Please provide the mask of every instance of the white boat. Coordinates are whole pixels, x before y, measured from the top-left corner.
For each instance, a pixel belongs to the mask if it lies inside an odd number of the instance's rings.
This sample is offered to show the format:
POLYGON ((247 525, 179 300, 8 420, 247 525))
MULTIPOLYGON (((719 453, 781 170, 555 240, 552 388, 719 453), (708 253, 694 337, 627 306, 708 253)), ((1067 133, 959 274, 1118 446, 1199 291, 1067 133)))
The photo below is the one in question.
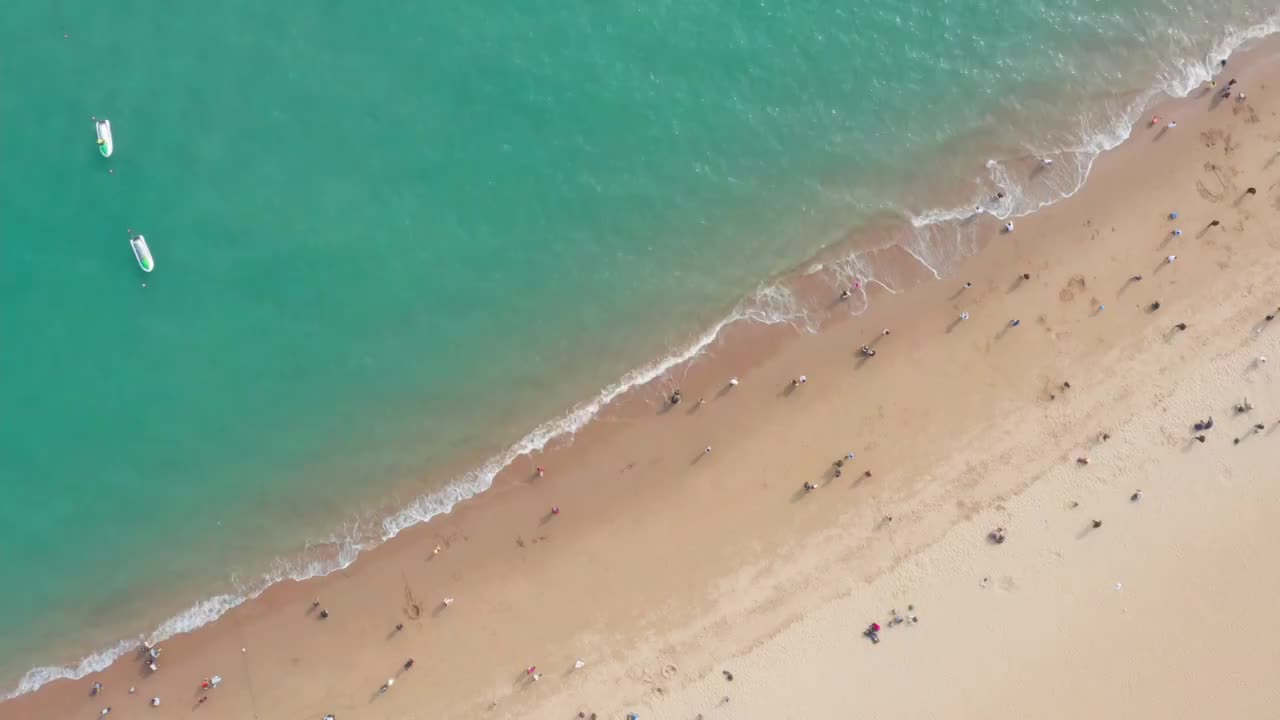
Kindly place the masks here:
POLYGON ((101 154, 105 157, 109 157, 113 154, 114 148, 111 127, 109 121, 105 119, 100 120, 95 118, 95 122, 97 137, 97 143, 101 154))
POLYGON ((137 234, 132 237, 130 241, 134 253, 138 263, 142 270, 149 273, 154 269, 154 262, 148 246, 143 235, 137 234))
POLYGON ((110 122, 104 118, 100 120, 95 118, 95 124, 97 136, 97 143, 101 154, 105 157, 110 157, 114 151, 114 146, 110 122))

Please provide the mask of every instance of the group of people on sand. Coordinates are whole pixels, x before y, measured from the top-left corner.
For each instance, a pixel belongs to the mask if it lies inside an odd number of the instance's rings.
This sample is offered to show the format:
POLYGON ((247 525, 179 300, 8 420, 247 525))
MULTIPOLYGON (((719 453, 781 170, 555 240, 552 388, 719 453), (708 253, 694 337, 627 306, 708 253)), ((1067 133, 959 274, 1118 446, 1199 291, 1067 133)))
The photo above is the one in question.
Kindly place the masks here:
MULTIPOLYGON (((1204 433, 1214 428, 1215 422, 1212 416, 1194 423, 1194 441, 1205 443, 1207 438, 1204 433)), ((148 671, 157 672, 161 649, 148 643, 144 647, 148 671)), ((1220 97, 1226 99, 1234 96, 1241 102, 1247 97, 1240 91, 1236 79, 1230 79, 1220 93, 1220 97)), ((879 622, 871 622, 861 633, 874 644, 879 644, 883 627, 879 622)), ((987 540, 994 545, 1003 545, 1008 537, 1008 530, 1002 526, 992 529, 987 535, 987 540)), ((841 477, 847 463, 855 458, 854 452, 848 452, 845 457, 835 460, 833 474, 835 478, 841 477)), ((920 619, 914 614, 900 615, 894 610, 888 624, 915 623, 920 619)), ((838 297, 842 302, 862 290, 862 281, 857 279, 850 288, 841 290, 838 297)), ((214 675, 200 683, 200 690, 205 691, 216 689, 221 682, 221 677, 214 675)), ((328 619, 330 615, 317 598, 310 606, 320 620, 328 619)), ((1254 406, 1247 397, 1234 406, 1235 412, 1240 415, 1252 411, 1254 406)), ((666 398, 671 406, 679 405, 683 400, 682 390, 676 387, 666 398)), ((866 358, 876 357, 877 349, 870 344, 862 344, 859 351, 866 358)), ((525 672, 531 682, 540 680, 542 675, 535 666, 529 666, 525 672)), ((378 690, 379 695, 387 693, 396 683, 396 677, 390 677, 378 690)), ((806 384, 809 379, 803 373, 791 380, 792 389, 806 384)), ((818 484, 806 480, 801 487, 807 493, 820 489, 818 484)), ((1161 300, 1153 300, 1146 306, 1147 312, 1154 312, 1162 308, 1161 300)), ((415 659, 409 658, 401 665, 401 672, 407 672, 415 666, 415 659)), ((94 681, 90 694, 95 697, 103 691, 102 683, 94 681)), ((1143 496, 1143 490, 1137 489, 1130 496, 1130 502, 1139 502, 1143 496)), ((1280 307, 1275 312, 1265 315, 1265 322, 1269 323, 1280 316, 1280 307)), ((733 377, 728 382, 726 389, 731 390, 739 386, 739 378, 733 377)), ((1010 233, 1015 229, 1012 220, 1003 223, 1003 232, 1010 233)), ((1180 322, 1172 326, 1172 331, 1185 331, 1188 327, 1187 323, 1180 322)), ((1082 466, 1090 463, 1088 456, 1079 456, 1075 461, 1082 466)), ((1166 264, 1173 264, 1179 256, 1170 253, 1165 259, 1166 264)), ((969 311, 959 313, 959 321, 970 320, 969 311)), ((150 698, 150 706, 160 706, 160 697, 150 698)), ((107 716, 113 711, 109 705, 101 710, 100 715, 107 716)), ((323 715, 323 720, 337 720, 334 712, 323 715)), ((1260 432, 1265 426, 1261 423, 1255 423, 1252 432, 1260 432)), ((999 202, 1005 199, 1004 193, 1000 191, 992 201, 999 202)), ((1175 228, 1170 232, 1174 237, 1183 235, 1181 229, 1175 228)), ((535 472, 538 477, 544 476, 546 470, 539 466, 535 472)), ((1102 527, 1102 520, 1092 520, 1092 528, 1102 527)), ((1253 196, 1258 191, 1251 186, 1244 194, 1253 196)), ((1163 122, 1158 115, 1152 118, 1152 126, 1163 122)), ((1143 275, 1131 276, 1130 282, 1142 281, 1143 275)), ((1218 226, 1219 220, 1212 220, 1206 229, 1218 226)), ((973 288, 972 282, 964 282, 962 290, 973 288)), ((1021 322, 1015 318, 1008 324, 1016 328, 1021 322)), ((452 603, 453 598, 445 598, 442 605, 446 607, 452 603)), ((1019 276, 1021 280, 1030 280, 1031 274, 1025 273, 1019 276)), ((1213 79, 1209 83, 1210 89, 1216 89, 1218 83, 1213 79)), ((397 633, 403 630, 404 624, 397 624, 394 629, 397 633)), ((1042 166, 1048 168, 1053 160, 1045 159, 1042 166)), ((1070 382, 1062 382, 1063 391, 1071 387, 1070 382)), ((1178 124, 1171 120, 1166 127, 1172 129, 1178 124)), ((579 659, 573 667, 580 668, 585 664, 579 659)), ((1102 432, 1099 439, 1106 440, 1111 436, 1102 432)), ((578 712, 578 718, 587 718, 586 712, 578 712)), ((199 697, 199 703, 206 702, 208 695, 199 697)), ((551 514, 559 514, 559 507, 554 507, 551 514)), ((589 720, 595 720, 597 713, 590 713, 589 720)), ((733 675, 725 671, 728 681, 733 679, 733 675)), ((863 477, 869 477, 873 474, 867 469, 863 477)), ((711 446, 706 446, 704 453, 711 453, 711 446)), ((890 330, 884 329, 881 335, 888 336, 890 330)), ((1170 212, 1170 218, 1176 220, 1178 215, 1170 212)), ((628 718, 638 718, 637 714, 631 713, 628 718)), ((1258 362, 1265 362, 1265 357, 1260 356, 1258 362)), ((915 606, 908 606, 908 611, 913 611, 915 606)), ((136 689, 130 687, 129 691, 132 695, 136 689)), ((976 212, 984 212, 980 205, 976 212)), ((699 399, 699 406, 706 401, 699 399)))
MULTIPOLYGON (((200 684, 201 693, 216 689, 222 682, 222 678, 218 675, 213 675, 208 678, 203 679, 200 684)), ((144 643, 143 648, 148 659, 152 661, 150 668, 154 671, 154 659, 158 658, 160 650, 149 643, 144 643)), ((90 695, 97 697, 103 690, 103 684, 98 681, 94 681, 91 686, 90 695)), ((161 703, 160 696, 153 696, 148 703, 150 707, 159 707, 161 703)), ((110 705, 101 709, 100 716, 104 717, 110 714, 113 709, 110 705)), ((209 696, 204 693, 197 701, 198 705, 206 702, 209 696)), ((136 687, 131 687, 127 690, 130 695, 136 694, 136 687)))

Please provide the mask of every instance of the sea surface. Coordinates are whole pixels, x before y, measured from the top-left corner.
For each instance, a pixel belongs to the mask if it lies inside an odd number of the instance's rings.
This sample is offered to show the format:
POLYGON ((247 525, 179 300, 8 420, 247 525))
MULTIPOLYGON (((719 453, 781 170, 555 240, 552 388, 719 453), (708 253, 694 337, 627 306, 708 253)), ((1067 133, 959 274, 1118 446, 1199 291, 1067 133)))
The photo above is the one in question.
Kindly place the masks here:
POLYGON ((1076 191, 1098 154, 1120 142, 1150 99, 1194 89, 1239 42, 1271 32, 1275 5, 1257 0, 847 0, 597 0, 169 3, 9 0, 0 32, 5 67, 0 89, 0 513, 0 696, 97 669, 140 636, 162 637, 204 623, 275 579, 329 572, 367 547, 484 489, 505 461, 581 424, 620 390, 693 353, 731 319, 804 324, 805 309, 774 280, 852 232, 845 273, 876 281, 875 264, 859 260, 856 230, 875 222, 939 276, 973 247, 959 220, 1001 189, 1007 196, 986 211, 1019 216, 1076 191), (146 234, 157 268, 141 273, 128 244, 130 229, 146 234), (105 160, 95 149, 93 115, 112 121, 116 154, 105 160), (1043 156, 1057 160, 1048 172, 1028 171, 1043 156))

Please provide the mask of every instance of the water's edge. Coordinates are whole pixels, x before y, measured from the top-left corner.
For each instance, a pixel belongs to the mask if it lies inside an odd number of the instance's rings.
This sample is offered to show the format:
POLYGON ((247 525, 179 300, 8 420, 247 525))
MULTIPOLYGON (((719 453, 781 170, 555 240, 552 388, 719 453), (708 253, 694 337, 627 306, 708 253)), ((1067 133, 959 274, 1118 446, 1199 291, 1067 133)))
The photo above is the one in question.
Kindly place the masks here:
MULTIPOLYGON (((540 451, 556 439, 574 435, 617 398, 694 359, 717 340, 725 328, 741 321, 766 325, 789 324, 813 333, 817 328, 783 275, 737 304, 728 315, 668 355, 638 367, 557 418, 542 423, 511 446, 432 493, 419 496, 372 527, 362 526, 322 542, 309 544, 299 554, 299 563, 277 558, 266 573, 248 582, 237 582, 238 592, 210 596, 168 619, 150 632, 125 639, 82 658, 76 664, 41 666, 27 670, 14 689, 0 697, 0 702, 27 693, 57 679, 77 679, 104 669, 120 657, 136 650, 140 641, 158 642, 213 622, 233 608, 262 594, 268 587, 285 580, 303 581, 350 567, 361 552, 379 546, 406 529, 451 511, 454 506, 489 489, 498 474, 520 457, 540 451)), ((1157 78, 1148 90, 1137 95, 1102 128, 1071 147, 1050 149, 1004 160, 989 160, 974 197, 954 207, 900 213, 902 221, 878 246, 850 251, 805 273, 824 272, 834 287, 857 287, 862 294, 862 308, 866 307, 866 287, 874 282, 892 293, 898 291, 892 278, 877 277, 873 253, 896 245, 936 278, 942 278, 954 263, 977 252, 974 214, 985 213, 1003 220, 1024 216, 1073 196, 1084 186, 1098 157, 1123 143, 1148 107, 1165 98, 1183 98, 1211 78, 1219 63, 1246 44, 1280 31, 1279 14, 1258 25, 1225 34, 1203 60, 1174 60, 1178 74, 1157 78), (1051 197, 1037 197, 1024 189, 1044 158, 1051 158, 1060 181, 1051 197), (1002 199, 992 200, 997 189, 1005 193, 1002 199)))

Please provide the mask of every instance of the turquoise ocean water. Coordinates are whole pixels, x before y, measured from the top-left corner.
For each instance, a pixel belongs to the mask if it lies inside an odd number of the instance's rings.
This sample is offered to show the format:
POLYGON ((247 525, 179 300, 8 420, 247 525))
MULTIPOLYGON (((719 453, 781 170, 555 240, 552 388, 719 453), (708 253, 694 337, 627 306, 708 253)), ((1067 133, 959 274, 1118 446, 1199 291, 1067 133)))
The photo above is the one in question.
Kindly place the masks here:
MULTIPOLYGON (((1160 91, 1179 95, 1204 80, 1209 64, 1266 27, 1275 8, 1258 0, 936 1, 529 0, 354 3, 229 1, 210 4, 12 0, 0 31, 5 58, 0 103, 5 150, 0 169, 0 694, 95 669, 141 634, 164 635, 201 624, 272 578, 316 574, 350 561, 358 550, 481 489, 509 455, 585 419, 629 371, 684 348, 729 316, 793 320, 804 313, 784 291, 760 289, 844 233, 886 216, 902 220, 899 241, 939 272, 967 246, 945 199, 961 209, 998 186, 1010 191, 998 214, 1021 214, 1076 190, 1097 153, 1118 143, 1143 103, 1160 91), (1049 177, 1021 184, 1018 160, 1036 154, 1060 158, 1049 177), (129 227, 147 234, 157 270, 141 274, 128 247, 129 227), (116 153, 104 160, 94 147, 93 115, 113 121, 116 153)), ((853 257, 846 267, 870 280, 877 270, 853 257)))

